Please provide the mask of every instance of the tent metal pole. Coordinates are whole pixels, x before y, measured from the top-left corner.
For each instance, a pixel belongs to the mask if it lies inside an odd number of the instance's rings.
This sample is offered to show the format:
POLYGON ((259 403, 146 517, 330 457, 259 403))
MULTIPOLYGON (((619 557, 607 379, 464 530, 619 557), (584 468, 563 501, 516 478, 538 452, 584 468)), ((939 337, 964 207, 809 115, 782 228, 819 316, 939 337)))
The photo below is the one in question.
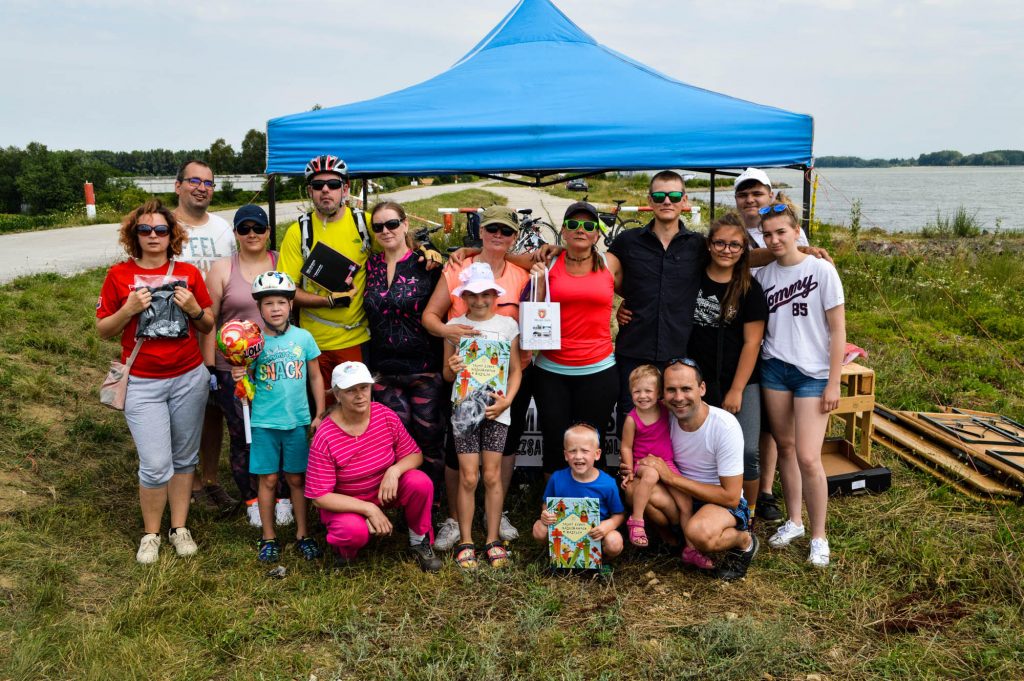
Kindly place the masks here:
POLYGON ((803 166, 803 180, 802 184, 803 190, 803 201, 801 225, 809 241, 810 238, 810 192, 811 188, 810 173, 811 166, 803 166))
POLYGON ((365 213, 368 208, 367 204, 368 198, 368 189, 369 179, 364 177, 362 184, 361 196, 362 200, 362 209, 365 213))
POLYGON ((715 181, 716 175, 715 170, 711 170, 709 176, 710 174, 710 217, 709 219, 713 221, 715 218, 715 208, 716 204, 715 197, 715 181))
POLYGON ((276 251, 276 174, 271 173, 268 177, 267 191, 268 203, 268 214, 270 230, 269 248, 276 251))

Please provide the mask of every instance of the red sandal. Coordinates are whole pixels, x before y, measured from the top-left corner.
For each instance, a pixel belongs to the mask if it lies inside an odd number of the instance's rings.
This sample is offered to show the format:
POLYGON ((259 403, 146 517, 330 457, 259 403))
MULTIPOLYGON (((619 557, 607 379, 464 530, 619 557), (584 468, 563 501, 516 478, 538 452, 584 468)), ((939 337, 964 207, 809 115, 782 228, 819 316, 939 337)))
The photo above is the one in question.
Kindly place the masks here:
POLYGON ((489 563, 492 568, 501 568, 507 565, 509 558, 508 552, 505 548, 501 541, 495 541, 490 543, 485 546, 485 554, 489 563))
POLYGON ((639 548, 645 548, 650 544, 645 529, 645 523, 644 519, 636 520, 630 517, 627 521, 627 526, 629 529, 629 537, 630 543, 639 548))
POLYGON ((478 564, 474 545, 470 543, 459 544, 455 549, 454 560, 460 569, 469 570, 476 569, 478 564))

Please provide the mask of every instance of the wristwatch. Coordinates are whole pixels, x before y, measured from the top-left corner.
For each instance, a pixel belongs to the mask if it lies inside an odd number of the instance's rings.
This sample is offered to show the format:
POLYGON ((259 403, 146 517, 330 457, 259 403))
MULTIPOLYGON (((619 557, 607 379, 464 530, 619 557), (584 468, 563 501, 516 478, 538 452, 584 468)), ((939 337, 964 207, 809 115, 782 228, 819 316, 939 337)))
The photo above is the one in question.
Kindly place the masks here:
POLYGON ((201 308, 199 314, 195 316, 189 315, 189 318, 194 321, 196 321, 200 319, 204 316, 205 312, 205 310, 201 308))

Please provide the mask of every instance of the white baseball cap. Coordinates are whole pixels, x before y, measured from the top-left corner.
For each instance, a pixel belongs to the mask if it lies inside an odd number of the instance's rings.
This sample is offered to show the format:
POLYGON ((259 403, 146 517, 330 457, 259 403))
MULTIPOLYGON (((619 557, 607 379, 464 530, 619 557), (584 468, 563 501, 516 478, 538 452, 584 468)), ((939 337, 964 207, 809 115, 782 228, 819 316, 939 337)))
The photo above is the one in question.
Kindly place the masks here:
POLYGON ((365 384, 372 384, 375 382, 366 365, 360 362, 349 361, 338 365, 333 369, 331 379, 332 388, 342 389, 343 390, 356 385, 365 384))
POLYGON ((499 297, 505 294, 505 289, 496 283, 490 265, 482 262, 473 262, 459 274, 461 285, 453 291, 453 295, 459 296, 465 291, 479 294, 493 289, 499 297))
POLYGON ((743 183, 750 181, 755 181, 766 186, 771 190, 772 186, 771 182, 768 176, 764 171, 757 168, 748 168, 735 179, 734 184, 734 190, 738 189, 743 183))

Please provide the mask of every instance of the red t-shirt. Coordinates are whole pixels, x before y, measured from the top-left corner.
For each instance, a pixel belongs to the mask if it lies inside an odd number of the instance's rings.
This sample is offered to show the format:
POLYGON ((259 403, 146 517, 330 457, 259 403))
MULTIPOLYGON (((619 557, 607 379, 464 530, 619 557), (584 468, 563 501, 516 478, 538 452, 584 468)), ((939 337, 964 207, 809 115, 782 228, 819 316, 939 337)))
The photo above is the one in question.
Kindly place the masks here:
POLYGON ((305 497, 315 499, 332 492, 349 496, 365 501, 376 502, 381 482, 387 469, 401 459, 421 450, 409 434, 396 413, 381 403, 371 402, 369 423, 365 432, 357 437, 349 435, 332 418, 326 418, 317 430, 310 447, 305 484, 305 497))
MULTIPOLYGON (((187 373, 203 362, 193 324, 189 324, 189 337, 180 339, 145 339, 130 371, 131 375, 143 378, 170 378, 187 373)), ((134 289, 136 276, 157 276, 166 274, 169 264, 153 269, 143 269, 134 259, 113 265, 108 272, 97 303, 96 315, 99 320, 117 312, 134 289)), ((193 265, 176 261, 172 275, 174 279, 184 281, 200 306, 205 309, 211 306, 212 302, 200 271, 193 265)), ((126 362, 135 346, 139 315, 134 315, 121 333, 122 356, 121 361, 126 362)))
POLYGON ((610 325, 613 304, 614 282, 611 272, 606 268, 597 272, 589 272, 584 276, 572 276, 565 270, 565 259, 563 254, 558 256, 549 272, 551 301, 560 303, 561 333, 561 349, 540 352, 547 360, 568 366, 587 366, 602 361, 613 353, 610 325))

